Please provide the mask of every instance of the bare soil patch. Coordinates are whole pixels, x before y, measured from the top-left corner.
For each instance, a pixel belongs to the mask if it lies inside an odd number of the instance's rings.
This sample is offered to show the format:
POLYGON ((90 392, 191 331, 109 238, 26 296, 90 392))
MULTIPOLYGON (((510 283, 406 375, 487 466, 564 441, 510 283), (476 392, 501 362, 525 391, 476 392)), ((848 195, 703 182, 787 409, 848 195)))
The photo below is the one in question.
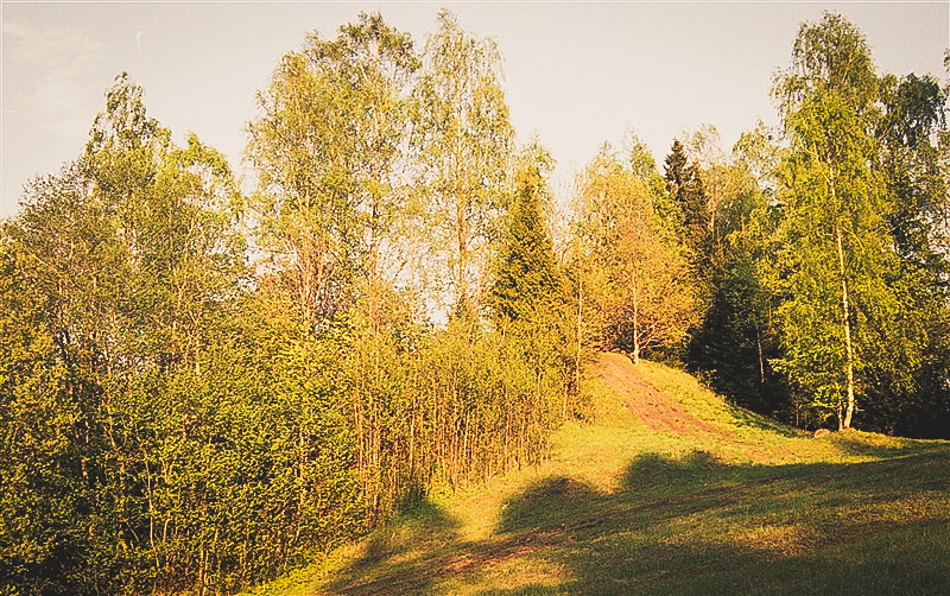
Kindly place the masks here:
POLYGON ((684 435, 701 436, 705 434, 732 440, 732 435, 686 412, 681 405, 663 394, 645 381, 639 374, 634 364, 624 355, 613 353, 598 353, 596 360, 595 371, 599 377, 607 383, 624 399, 629 410, 653 431, 666 431, 684 435))

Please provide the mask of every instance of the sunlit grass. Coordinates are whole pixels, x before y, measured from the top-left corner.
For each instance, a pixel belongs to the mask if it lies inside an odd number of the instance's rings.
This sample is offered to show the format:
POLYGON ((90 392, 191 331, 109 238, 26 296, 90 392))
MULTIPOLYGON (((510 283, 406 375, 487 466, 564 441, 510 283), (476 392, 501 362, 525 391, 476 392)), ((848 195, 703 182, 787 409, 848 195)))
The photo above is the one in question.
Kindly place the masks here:
POLYGON ((950 582, 950 442, 901 440, 853 430, 816 439, 730 406, 686 374, 646 361, 639 366, 640 377, 715 431, 687 434, 653 431, 633 416, 616 392, 594 374, 585 386, 592 403, 592 421, 567 423, 555 434, 550 459, 537 467, 520 470, 459 492, 436 491, 427 502, 356 546, 337 552, 334 561, 305 570, 256 592, 297 596, 308 594, 789 594, 810 593, 849 594, 939 594, 950 582))

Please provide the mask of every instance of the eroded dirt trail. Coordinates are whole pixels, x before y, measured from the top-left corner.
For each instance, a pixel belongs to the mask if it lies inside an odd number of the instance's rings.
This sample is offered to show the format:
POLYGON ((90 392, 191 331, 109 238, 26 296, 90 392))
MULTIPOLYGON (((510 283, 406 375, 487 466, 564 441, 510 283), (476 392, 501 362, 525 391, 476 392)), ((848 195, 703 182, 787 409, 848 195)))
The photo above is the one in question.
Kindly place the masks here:
POLYGON ((731 435, 686 412, 681 405, 661 393, 642 379, 633 363, 626 356, 615 353, 599 353, 596 358, 594 369, 599 378, 608 384, 625 400, 627 408, 653 431, 667 431, 679 434, 698 436, 712 435, 731 440, 731 435))

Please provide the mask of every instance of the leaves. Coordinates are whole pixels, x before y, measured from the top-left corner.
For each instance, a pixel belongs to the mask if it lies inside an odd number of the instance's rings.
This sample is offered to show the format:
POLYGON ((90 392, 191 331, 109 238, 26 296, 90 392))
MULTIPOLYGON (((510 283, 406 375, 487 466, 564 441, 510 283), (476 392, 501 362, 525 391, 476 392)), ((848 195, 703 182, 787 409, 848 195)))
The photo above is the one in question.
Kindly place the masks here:
POLYGON ((827 14, 821 24, 803 24, 793 52, 793 69, 778 80, 773 94, 781 98, 791 149, 780 168, 785 217, 781 229, 786 300, 779 310, 785 326, 786 357, 776 363, 819 408, 829 408, 847 428, 856 402, 866 401, 873 405, 881 382, 896 388, 904 374, 918 369, 922 353, 942 353, 942 347, 917 326, 905 322, 905 308, 915 308, 923 320, 941 325, 928 316, 926 277, 943 270, 942 259, 929 259, 928 209, 931 201, 909 181, 917 172, 906 163, 896 166, 910 150, 926 156, 928 149, 919 146, 921 130, 932 130, 941 120, 935 105, 940 95, 935 86, 910 77, 901 90, 893 78, 878 79, 863 35, 840 16, 827 14), (908 272, 924 263, 929 273, 919 277, 908 272), (903 146, 913 140, 917 148, 903 146))
POLYGON ((645 184, 608 153, 603 152, 588 166, 581 196, 581 217, 584 222, 583 242, 590 252, 582 257, 592 262, 584 283, 594 302, 594 324, 599 340, 612 347, 631 350, 637 360, 642 353, 674 346, 682 339, 696 316, 696 298, 691 280, 692 272, 684 249, 657 215, 653 197, 645 184))
POLYGON ((428 205, 437 233, 438 252, 451 273, 453 311, 458 313, 477 307, 490 256, 489 249, 499 235, 501 216, 504 212, 513 132, 509 119, 508 108, 501 85, 501 58, 494 41, 475 39, 462 30, 454 15, 444 9, 438 16, 439 30, 427 40, 424 65, 416 94, 419 107, 416 143, 422 150, 428 205))
POLYGON ((422 52, 377 14, 363 15, 328 40, 311 33, 301 49, 284 55, 259 100, 260 114, 248 127, 248 154, 261 183, 253 197, 243 197, 223 156, 190 134, 182 147, 145 111, 143 90, 122 73, 109 90, 81 157, 58 173, 31 181, 20 216, 0 226, 0 501, 0 587, 19 593, 229 593, 280 573, 384 522, 431 490, 460 487, 545 458, 550 433, 560 422, 587 414, 578 391, 587 345, 630 350, 635 358, 683 356, 736 401, 788 416, 788 390, 801 424, 851 418, 887 432, 945 433, 950 363, 946 285, 947 92, 932 77, 877 77, 861 32, 835 14, 801 28, 791 65, 774 86, 785 120, 787 147, 776 147, 764 126, 741 138, 730 161, 717 147, 718 133, 708 125, 672 148, 662 177, 645 145, 633 136, 622 160, 605 147, 580 176, 570 260, 558 265, 546 221, 557 207, 544 181, 554 162, 537 140, 515 157, 497 44, 466 33, 446 10, 422 52))

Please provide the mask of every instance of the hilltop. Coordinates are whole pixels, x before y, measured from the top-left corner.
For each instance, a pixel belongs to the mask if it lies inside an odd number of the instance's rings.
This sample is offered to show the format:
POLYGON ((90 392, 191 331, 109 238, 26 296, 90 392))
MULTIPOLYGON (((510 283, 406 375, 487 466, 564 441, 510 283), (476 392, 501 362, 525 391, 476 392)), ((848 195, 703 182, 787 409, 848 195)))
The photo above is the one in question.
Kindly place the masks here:
POLYGON ((458 493, 440 492, 362 542, 337 551, 327 562, 305 569, 250 593, 295 596, 314 594, 695 594, 723 593, 936 594, 946 590, 950 577, 950 442, 898 439, 854 430, 816 438, 731 406, 688 375, 651 362, 634 365, 622 354, 598 354, 584 387, 591 401, 591 420, 567 422, 552 438, 551 458, 539 466, 514 472, 458 493))

